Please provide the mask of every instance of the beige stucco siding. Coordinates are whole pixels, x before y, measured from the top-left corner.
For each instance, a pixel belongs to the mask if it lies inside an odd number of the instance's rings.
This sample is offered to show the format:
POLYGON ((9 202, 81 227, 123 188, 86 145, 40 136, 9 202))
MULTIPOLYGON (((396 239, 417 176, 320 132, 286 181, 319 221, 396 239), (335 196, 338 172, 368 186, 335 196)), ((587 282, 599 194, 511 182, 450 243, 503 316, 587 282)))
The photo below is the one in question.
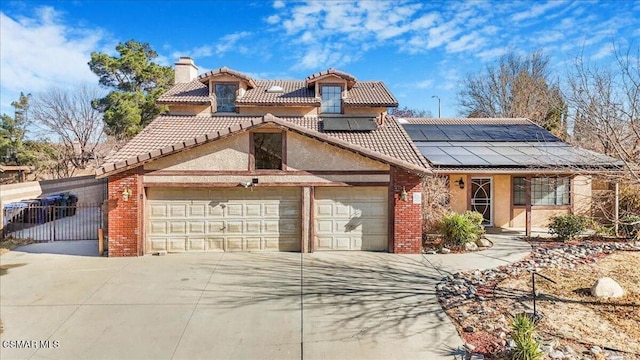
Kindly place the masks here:
POLYGON ((237 107, 240 115, 251 116, 262 116, 267 113, 270 113, 275 116, 312 116, 317 115, 317 108, 308 106, 309 107, 296 107, 274 106, 261 106, 255 107, 239 106, 237 107))
POLYGON ((383 107, 378 108, 372 107, 347 107, 343 107, 343 112, 345 116, 364 116, 379 117, 381 114, 386 113, 387 109, 383 107))
POLYGON ((590 216, 591 212, 592 190, 592 178, 589 176, 575 176, 573 180, 572 186, 574 207, 574 213, 580 215, 590 216))
POLYGON ((493 225, 497 227, 508 227, 509 225, 511 214, 511 175, 495 175, 492 177, 493 183, 493 225))
POLYGON ((221 170, 248 170, 249 162, 249 133, 243 133, 232 137, 215 141, 163 158, 157 160, 144 165, 144 170, 206 170, 210 171, 221 170))
POLYGON ((155 184, 178 183, 185 184, 192 183, 196 184, 211 183, 236 184, 243 182, 251 182, 252 178, 259 178, 259 184, 265 185, 282 184, 326 183, 328 186, 332 183, 346 183, 369 182, 384 183, 389 182, 390 175, 312 175, 291 175, 284 174, 280 175, 214 175, 208 176, 166 175, 158 176, 144 175, 144 182, 147 184, 155 184))
POLYGON ((450 174, 449 177, 450 201, 450 205, 452 210, 456 212, 461 213, 467 210, 468 203, 467 196, 467 188, 461 190, 455 182, 462 177, 464 181, 468 186, 467 176, 459 174, 450 174))
POLYGON ((351 171, 366 170, 389 170, 389 165, 373 160, 316 140, 309 139, 297 134, 291 133, 287 133, 287 170, 331 170, 338 171, 347 170, 351 171))
MULTIPOLYGON (((550 218, 554 216, 568 214, 571 212, 570 209, 561 207, 557 208, 540 208, 532 207, 531 216, 531 226, 535 228, 538 227, 548 227, 550 220, 550 218)), ((526 227, 526 216, 524 207, 520 207, 518 208, 514 208, 513 212, 514 214, 513 223, 513 227, 526 227)))
POLYGON ((212 110, 210 105, 170 105, 169 107, 171 115, 188 115, 203 116, 209 116, 212 110))

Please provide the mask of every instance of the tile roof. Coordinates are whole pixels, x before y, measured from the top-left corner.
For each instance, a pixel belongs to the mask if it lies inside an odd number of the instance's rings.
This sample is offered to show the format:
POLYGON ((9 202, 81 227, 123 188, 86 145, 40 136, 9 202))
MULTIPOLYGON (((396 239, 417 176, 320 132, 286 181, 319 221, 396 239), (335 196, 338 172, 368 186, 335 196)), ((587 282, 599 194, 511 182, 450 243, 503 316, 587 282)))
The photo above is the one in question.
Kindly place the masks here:
POLYGON ((204 81, 211 77, 216 75, 223 74, 229 75, 240 79, 247 82, 250 87, 255 87, 255 83, 253 79, 247 75, 237 71, 230 69, 226 67, 222 67, 217 69, 209 71, 198 76, 198 80, 204 81))
POLYGON ((236 100, 236 106, 267 106, 271 105, 294 106, 299 106, 303 105, 310 106, 320 106, 320 99, 315 97, 315 91, 305 86, 304 81, 292 80, 256 80, 256 88, 248 90, 242 98, 236 100), (283 92, 279 93, 266 91, 273 86, 279 86, 283 88, 283 92))
POLYGON ((311 76, 305 80, 254 80, 243 74, 223 67, 219 69, 210 71, 199 76, 197 80, 187 83, 178 83, 158 99, 158 104, 209 104, 212 100, 209 94, 207 79, 217 74, 228 74, 250 82, 250 86, 241 98, 236 99, 236 106, 313 106, 318 108, 321 104, 321 100, 315 96, 315 90, 309 86, 309 78, 314 77, 317 81, 318 77, 329 74, 340 74, 354 80, 352 85, 348 86, 347 94, 344 100, 344 107, 398 107, 398 101, 381 81, 365 81, 355 82, 355 78, 347 74, 331 69, 311 76), (271 92, 267 91, 273 84, 283 88, 283 93, 271 92))
POLYGON ((369 132, 336 132, 322 131, 322 118, 312 117, 289 117, 277 118, 268 114, 264 116, 159 116, 120 150, 106 159, 104 165, 96 171, 97 176, 102 177, 118 171, 122 171, 158 157, 167 155, 186 148, 207 142, 267 123, 272 123, 302 134, 361 154, 418 173, 430 173, 428 164, 397 121, 391 117, 387 117, 385 125, 369 132))
POLYGON ((178 83, 157 99, 157 103, 162 104, 175 104, 179 103, 194 104, 210 104, 212 99, 209 95, 209 89, 206 85, 197 80, 186 83, 178 83))
POLYGON ((318 80, 330 75, 334 75, 343 79, 347 81, 348 88, 350 88, 358 81, 355 77, 347 73, 331 68, 327 70, 312 74, 305 79, 306 86, 310 86, 318 80))

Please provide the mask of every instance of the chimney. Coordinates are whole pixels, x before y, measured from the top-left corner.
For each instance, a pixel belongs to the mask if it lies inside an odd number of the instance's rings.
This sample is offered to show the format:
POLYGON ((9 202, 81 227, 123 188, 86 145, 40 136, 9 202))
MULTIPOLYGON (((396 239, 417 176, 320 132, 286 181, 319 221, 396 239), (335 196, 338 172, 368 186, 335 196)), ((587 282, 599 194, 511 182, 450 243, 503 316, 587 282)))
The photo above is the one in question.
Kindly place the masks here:
POLYGON ((175 64, 175 84, 180 83, 185 83, 190 82, 196 79, 198 74, 198 69, 195 65, 193 60, 189 57, 181 57, 175 64))

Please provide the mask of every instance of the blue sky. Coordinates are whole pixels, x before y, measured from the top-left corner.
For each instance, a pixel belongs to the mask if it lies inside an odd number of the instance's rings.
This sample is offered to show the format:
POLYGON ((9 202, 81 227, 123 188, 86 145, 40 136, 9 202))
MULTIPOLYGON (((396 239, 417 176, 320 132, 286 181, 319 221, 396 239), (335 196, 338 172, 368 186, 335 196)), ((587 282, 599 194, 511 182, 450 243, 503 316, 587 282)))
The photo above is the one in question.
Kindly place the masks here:
POLYGON ((438 95, 442 102, 442 117, 457 116, 456 93, 465 74, 478 71, 510 50, 524 54, 540 48, 551 56, 552 70, 560 79, 569 68, 573 58, 582 52, 593 61, 604 66, 613 61, 612 44, 640 46, 640 1, 439 1, 427 2, 405 1, 202 1, 4 1, 0 1, 0 99, 2 112, 12 114, 10 104, 21 91, 34 94, 52 87, 69 87, 79 83, 98 83, 87 66, 92 50, 115 54, 115 44, 132 39, 149 43, 160 55, 156 62, 170 66, 181 56, 192 56, 202 72, 223 66, 260 78, 302 79, 311 74, 331 67, 345 71, 362 80, 383 80, 398 99, 401 106, 429 110, 437 117, 438 101, 431 96, 438 95))

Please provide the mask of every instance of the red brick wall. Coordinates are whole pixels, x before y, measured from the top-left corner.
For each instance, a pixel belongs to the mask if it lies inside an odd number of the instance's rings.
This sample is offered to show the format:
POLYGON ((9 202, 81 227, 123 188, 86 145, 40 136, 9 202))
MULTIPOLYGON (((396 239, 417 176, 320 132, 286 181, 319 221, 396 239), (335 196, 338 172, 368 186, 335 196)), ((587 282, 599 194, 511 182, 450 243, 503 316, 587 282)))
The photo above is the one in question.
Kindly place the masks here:
POLYGON ((113 175, 108 177, 108 257, 136 256, 141 255, 141 247, 138 241, 140 230, 138 227, 139 206, 141 206, 140 195, 138 189, 138 169, 132 169, 127 171, 113 175), (126 202, 123 199, 123 193, 125 189, 131 189, 131 194, 126 202))
POLYGON ((422 250, 422 204, 413 204, 413 193, 422 193, 422 181, 419 176, 400 170, 396 169, 394 173, 394 233, 393 252, 404 254, 419 254, 422 250), (407 197, 406 201, 402 201, 399 197, 404 187, 407 193, 407 197))

